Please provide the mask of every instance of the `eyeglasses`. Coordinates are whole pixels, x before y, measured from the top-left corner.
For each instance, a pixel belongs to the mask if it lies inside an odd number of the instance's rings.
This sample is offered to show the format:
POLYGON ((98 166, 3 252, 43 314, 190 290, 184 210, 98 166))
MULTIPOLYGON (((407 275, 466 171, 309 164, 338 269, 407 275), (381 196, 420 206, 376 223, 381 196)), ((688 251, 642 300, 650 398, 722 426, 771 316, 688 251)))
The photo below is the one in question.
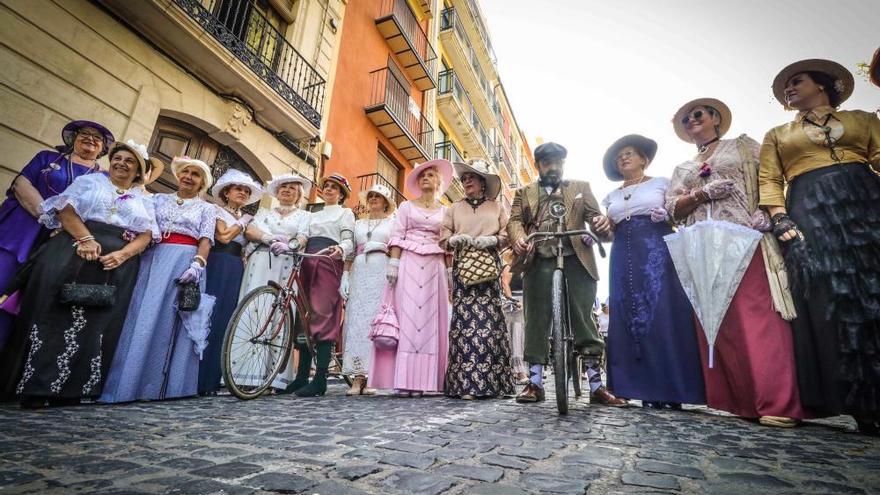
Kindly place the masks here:
POLYGON ((634 157, 636 154, 631 151, 626 151, 624 152, 619 154, 616 159, 617 162, 634 157))
POLYGON ((89 140, 100 143, 103 142, 103 135, 86 132, 78 132, 76 136, 81 137, 85 140, 89 140))

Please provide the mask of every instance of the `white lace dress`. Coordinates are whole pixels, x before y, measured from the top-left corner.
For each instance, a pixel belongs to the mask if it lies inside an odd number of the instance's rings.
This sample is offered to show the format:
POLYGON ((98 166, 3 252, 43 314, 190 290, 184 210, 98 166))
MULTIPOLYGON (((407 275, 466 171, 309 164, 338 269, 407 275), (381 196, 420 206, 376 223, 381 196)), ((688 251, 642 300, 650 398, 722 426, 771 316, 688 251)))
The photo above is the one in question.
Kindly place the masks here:
POLYGON ((355 224, 355 240, 357 248, 350 274, 350 291, 345 314, 343 371, 348 374, 366 375, 369 369, 372 352, 372 341, 368 338, 371 323, 379 307, 386 281, 387 247, 394 221, 393 216, 380 220, 359 219, 355 224))

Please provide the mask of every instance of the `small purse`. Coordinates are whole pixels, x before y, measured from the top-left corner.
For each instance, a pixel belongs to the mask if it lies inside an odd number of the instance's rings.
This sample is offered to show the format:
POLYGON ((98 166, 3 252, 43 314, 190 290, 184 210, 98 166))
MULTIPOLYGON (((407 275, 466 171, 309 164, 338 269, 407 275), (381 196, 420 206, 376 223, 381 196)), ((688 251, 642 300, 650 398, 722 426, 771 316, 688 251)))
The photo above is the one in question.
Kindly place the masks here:
POLYGON ((198 283, 194 282, 184 283, 182 284, 178 282, 178 290, 177 307, 179 311, 193 311, 199 308, 201 298, 201 292, 198 283))
POLYGON ((72 282, 66 283, 62 285, 59 296, 59 302, 64 305, 72 305, 94 307, 108 307, 115 305, 115 295, 116 287, 109 284, 111 274, 108 273, 104 284, 87 284, 77 283, 84 261, 80 261, 72 282))
POLYGON ((376 348, 383 350, 392 350, 397 348, 399 340, 399 324, 393 304, 393 292, 387 284, 383 294, 381 308, 372 321, 368 337, 372 340, 376 348))
POLYGON ((457 258, 458 276, 464 285, 470 286, 485 282, 496 280, 500 277, 500 271, 498 263, 492 252, 468 246, 458 250, 456 254, 457 258))

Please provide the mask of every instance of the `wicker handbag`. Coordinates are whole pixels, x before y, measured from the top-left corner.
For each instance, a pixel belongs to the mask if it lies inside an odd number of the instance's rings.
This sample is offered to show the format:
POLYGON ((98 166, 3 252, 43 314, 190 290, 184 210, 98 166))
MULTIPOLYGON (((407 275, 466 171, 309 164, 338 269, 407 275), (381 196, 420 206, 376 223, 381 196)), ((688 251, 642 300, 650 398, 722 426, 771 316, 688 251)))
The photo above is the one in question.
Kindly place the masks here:
POLYGON ((464 285, 470 286, 489 281, 497 280, 500 275, 500 270, 496 259, 490 251, 479 249, 469 246, 458 249, 456 254, 458 258, 457 262, 458 272, 458 276, 464 285))

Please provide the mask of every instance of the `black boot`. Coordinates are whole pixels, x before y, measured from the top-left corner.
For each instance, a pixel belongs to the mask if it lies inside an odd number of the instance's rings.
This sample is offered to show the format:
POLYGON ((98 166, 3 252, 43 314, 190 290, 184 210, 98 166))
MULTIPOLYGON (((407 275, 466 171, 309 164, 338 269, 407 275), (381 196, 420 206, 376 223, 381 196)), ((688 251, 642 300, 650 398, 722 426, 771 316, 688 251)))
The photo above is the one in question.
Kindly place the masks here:
POLYGON ((297 345, 296 349, 300 351, 297 372, 294 380, 284 389, 283 393, 289 394, 297 391, 308 385, 309 374, 311 368, 312 356, 306 345, 301 346, 297 345))
POLYGON ((331 341, 321 341, 316 346, 316 373, 311 382, 306 386, 296 391, 295 394, 300 397, 308 397, 323 396, 326 391, 326 381, 330 359, 331 341))

